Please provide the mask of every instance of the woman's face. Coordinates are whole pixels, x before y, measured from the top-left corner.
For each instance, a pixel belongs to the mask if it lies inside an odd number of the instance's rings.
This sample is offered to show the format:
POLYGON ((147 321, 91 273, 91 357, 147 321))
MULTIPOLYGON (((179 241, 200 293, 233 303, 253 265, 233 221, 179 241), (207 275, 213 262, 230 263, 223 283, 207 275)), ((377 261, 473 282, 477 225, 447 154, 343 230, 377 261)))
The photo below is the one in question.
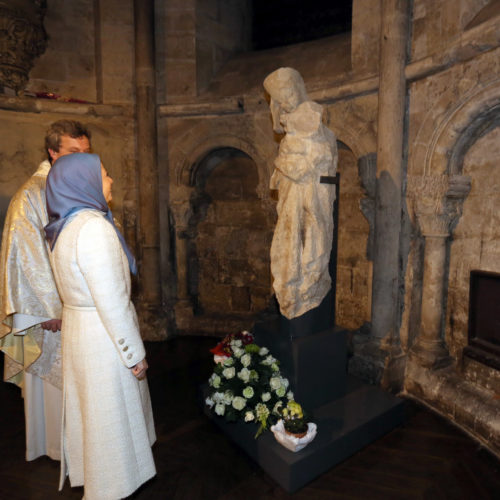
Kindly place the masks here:
POLYGON ((108 174, 106 170, 101 163, 102 186, 103 194, 106 201, 108 204, 112 199, 112 188, 113 180, 108 174))

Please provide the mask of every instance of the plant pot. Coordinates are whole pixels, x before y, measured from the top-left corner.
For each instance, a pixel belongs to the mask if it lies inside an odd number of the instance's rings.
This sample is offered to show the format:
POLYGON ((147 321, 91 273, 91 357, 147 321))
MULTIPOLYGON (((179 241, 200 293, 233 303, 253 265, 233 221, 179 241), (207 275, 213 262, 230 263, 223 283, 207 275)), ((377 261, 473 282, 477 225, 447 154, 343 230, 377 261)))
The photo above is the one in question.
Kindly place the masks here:
POLYGON ((279 420, 276 424, 272 426, 270 430, 272 431, 277 442, 292 452, 297 452, 301 450, 315 438, 317 431, 317 426, 313 423, 308 423, 308 431, 301 438, 295 435, 290 433, 284 429, 283 420, 279 420))
POLYGON ((303 432, 299 433, 290 432, 286 428, 284 429, 286 434, 297 438, 301 438, 305 436, 306 435, 308 431, 307 430, 303 432))

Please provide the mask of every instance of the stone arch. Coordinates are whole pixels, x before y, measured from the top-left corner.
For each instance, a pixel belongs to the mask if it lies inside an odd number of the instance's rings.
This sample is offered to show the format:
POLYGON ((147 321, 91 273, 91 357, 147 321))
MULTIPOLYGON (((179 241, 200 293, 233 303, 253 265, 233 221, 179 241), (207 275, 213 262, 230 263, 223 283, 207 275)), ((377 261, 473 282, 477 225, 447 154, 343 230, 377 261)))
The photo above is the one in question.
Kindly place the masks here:
MULTIPOLYGON (((500 110, 500 78, 476 86, 466 93, 460 101, 436 118, 434 111, 429 112, 414 140, 415 148, 411 158, 410 171, 412 175, 457 175, 461 173, 464 154, 476 140, 486 133, 499 122, 500 110)), ((444 95, 441 100, 437 102, 433 109, 445 109, 450 97, 444 95)))
POLYGON ((209 136, 195 142, 196 132, 191 129, 171 154, 176 158, 173 183, 175 194, 171 203, 174 218, 178 301, 176 308, 177 322, 184 331, 212 331, 215 327, 219 333, 248 328, 253 316, 267 307, 271 294, 268 255, 260 250, 270 243, 275 214, 272 203, 268 202, 268 185, 269 173, 262 155, 252 143, 230 134, 220 134, 209 136), (186 148, 188 139, 192 140, 193 148, 186 148), (217 187, 224 182, 225 188, 217 187))
POLYGON ((265 159, 258 149, 250 142, 237 136, 226 134, 217 134, 204 138, 196 144, 186 153, 183 152, 181 157, 175 167, 175 179, 178 186, 192 187, 193 175, 196 175, 196 168, 205 157, 213 150, 224 148, 230 148, 241 151, 249 156, 255 163, 257 167, 259 176, 259 184, 258 191, 259 195, 263 195, 267 190, 267 181, 269 178, 269 171, 265 159))
POLYGON ((335 134, 338 140, 347 146, 353 153, 357 159, 367 156, 376 152, 377 146, 376 137, 369 122, 360 123, 353 120, 347 112, 335 114, 329 114, 328 119, 328 126, 335 134))
MULTIPOLYGON (((444 96, 428 114, 416 138, 416 145, 410 170, 412 175, 408 180, 408 190, 425 241, 423 260, 423 277, 420 334, 411 350, 424 366, 437 366, 448 361, 448 350, 443 337, 443 326, 448 336, 450 320, 449 293, 452 288, 450 278, 460 273, 462 280, 461 300, 468 295, 468 272, 465 255, 469 254, 460 247, 461 242, 447 238, 453 233, 462 214, 462 208, 470 190, 470 178, 463 175, 464 159, 467 153, 478 140, 500 125, 500 79, 496 78, 469 89, 458 103, 450 106, 450 95, 444 96), (436 116, 433 111, 445 109, 448 104, 447 111, 436 116)), ((455 316, 452 323, 459 324, 455 316)))

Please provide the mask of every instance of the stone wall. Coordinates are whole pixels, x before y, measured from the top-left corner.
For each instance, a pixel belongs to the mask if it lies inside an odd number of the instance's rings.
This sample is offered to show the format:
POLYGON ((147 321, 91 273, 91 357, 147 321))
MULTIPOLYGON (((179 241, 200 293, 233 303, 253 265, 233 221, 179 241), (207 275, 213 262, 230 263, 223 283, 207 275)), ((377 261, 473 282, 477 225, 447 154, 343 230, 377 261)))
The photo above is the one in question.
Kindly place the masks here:
POLYGON ((420 0, 414 2, 412 28, 411 53, 411 60, 414 61, 439 52, 446 48, 456 38, 460 36, 467 26, 490 0, 466 0, 448 1, 420 0))
POLYGON ((498 203, 496 161, 498 150, 500 85, 498 59, 498 36, 490 36, 498 22, 498 10, 492 4, 472 2, 446 3, 436 15, 441 21, 429 25, 420 23, 421 16, 430 15, 430 3, 415 3, 412 58, 424 58, 409 65, 406 74, 426 65, 432 59, 424 57, 439 47, 444 55, 436 57, 437 67, 411 82, 409 89, 408 162, 408 191, 407 206, 412 219, 412 233, 405 279, 405 307, 400 336, 409 355, 405 374, 404 391, 422 400, 464 428, 496 453, 500 450, 498 419, 492 416, 498 413, 498 371, 464 356, 462 352, 467 343, 469 292, 469 275, 472 268, 500 272, 498 261, 499 243, 494 221, 498 203), (412 193, 416 183, 423 186, 426 181, 430 189, 419 189, 417 197, 412 193))
POLYGON ((155 1, 158 91, 158 102, 163 103, 187 100, 201 94, 208 86, 219 69, 233 54, 250 49, 251 6, 249 0, 189 0, 185 1, 171 0, 167 2, 155 1))
POLYGON ((45 157, 43 146, 45 131, 50 123, 62 118, 77 119, 88 125, 92 133, 93 151, 101 156, 106 167, 114 179, 114 208, 117 216, 121 219, 125 202, 135 204, 135 148, 133 112, 131 106, 134 102, 134 21, 132 0, 65 2, 58 0, 48 0, 44 25, 49 38, 47 47, 43 55, 35 61, 26 90, 28 94, 40 92, 53 93, 59 96, 58 100, 34 99, 30 97, 9 99, 0 97, 1 129, 0 165, 3 171, 1 186, 1 221, 3 222, 8 201, 17 189, 45 157), (90 101, 89 105, 66 101, 71 100, 90 101))
POLYGON ((233 0, 197 0, 196 7, 196 72, 198 93, 202 93, 209 85, 213 78, 221 68, 235 53, 247 51, 251 48, 251 2, 247 0, 243 1, 233 0))
POLYGON ((129 104, 134 102, 134 31, 133 0, 122 1, 112 0, 100 1, 86 0, 79 2, 65 2, 61 0, 49 0, 44 24, 49 38, 47 50, 36 62, 30 74, 30 81, 27 90, 31 92, 50 92, 61 96, 96 103, 125 103, 129 104))
POLYGON ((2 132, 0 136, 0 209, 2 227, 10 198, 20 186, 36 169, 41 161, 45 159, 44 140, 45 132, 49 124, 59 119, 73 119, 81 121, 87 125, 92 134, 92 148, 101 158, 109 173, 114 178, 113 191, 113 210, 118 220, 124 223, 128 231, 134 233, 133 221, 124 219, 126 202, 135 204, 134 198, 129 199, 135 188, 135 163, 134 124, 131 116, 122 109, 103 106, 89 107, 85 105, 48 102, 44 103, 44 111, 30 112, 24 111, 21 106, 24 100, 10 99, 9 108, 15 107, 18 103, 18 109, 1 109, 6 102, 0 98, 0 118, 2 125, 2 132))
POLYGON ((49 124, 60 119, 76 119, 87 125, 92 133, 92 150, 99 155, 114 181, 113 214, 123 225, 125 235, 131 246, 136 250, 137 194, 137 172, 134 105, 135 101, 134 34, 133 0, 68 2, 48 0, 44 23, 48 36, 48 45, 42 56, 35 61, 26 90, 26 96, 14 97, 0 96, 0 224, 2 228, 9 201, 15 192, 45 158, 44 137, 49 124), (37 93, 53 93, 57 99, 37 99, 31 96, 37 93))

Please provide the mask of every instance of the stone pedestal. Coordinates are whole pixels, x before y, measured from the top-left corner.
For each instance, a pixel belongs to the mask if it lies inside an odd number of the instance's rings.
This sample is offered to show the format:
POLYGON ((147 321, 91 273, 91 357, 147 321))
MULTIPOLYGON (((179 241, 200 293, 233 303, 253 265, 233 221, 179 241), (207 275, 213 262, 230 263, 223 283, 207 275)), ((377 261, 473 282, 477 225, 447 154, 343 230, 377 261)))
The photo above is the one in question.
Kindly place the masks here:
POLYGON ((285 323, 285 329, 281 320, 254 325, 253 331, 257 345, 268 347, 273 356, 280 360, 281 371, 289 380, 295 398, 304 408, 318 427, 317 436, 307 447, 295 454, 278 444, 271 432, 266 432, 257 439, 253 439, 258 427, 253 423, 228 423, 205 406, 205 413, 216 425, 251 457, 276 481, 288 492, 294 492, 335 465, 401 423, 404 418, 404 402, 376 387, 365 384, 355 378, 347 376, 347 331, 332 327, 311 333, 311 329, 320 324, 324 311, 320 307, 310 311, 312 323, 285 323))
POLYGON ((405 416, 405 406, 403 401, 375 387, 364 384, 350 377, 347 381, 344 396, 314 409, 314 420, 318 428, 317 436, 307 447, 296 453, 291 452, 278 443, 271 432, 266 432, 257 439, 253 439, 257 428, 255 424, 242 422, 228 423, 205 407, 205 413, 219 428, 254 460, 282 487, 289 493, 293 493, 323 473, 402 423, 405 416))
POLYGON ((254 327, 255 342, 259 345, 268 347, 271 354, 279 360, 281 372, 290 382, 290 386, 296 400, 308 411, 341 397, 345 392, 347 380, 347 331, 336 328, 331 328, 311 335, 294 338, 287 332, 279 329, 279 322, 259 324, 254 327))

